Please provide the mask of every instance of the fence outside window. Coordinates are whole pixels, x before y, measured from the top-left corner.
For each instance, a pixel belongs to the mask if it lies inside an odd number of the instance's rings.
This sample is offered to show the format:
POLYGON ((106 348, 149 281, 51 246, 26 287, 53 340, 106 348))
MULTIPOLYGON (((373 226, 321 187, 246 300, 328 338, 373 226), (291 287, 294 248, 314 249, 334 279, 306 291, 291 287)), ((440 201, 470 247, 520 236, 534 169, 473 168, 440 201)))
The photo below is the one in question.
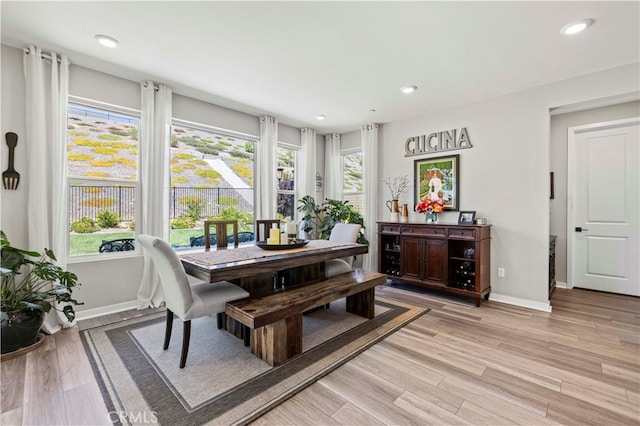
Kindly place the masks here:
MULTIPOLYGON (((99 211, 108 210, 119 215, 121 221, 135 221, 135 186, 119 185, 70 185, 69 190, 69 216, 70 224, 84 217, 89 217, 95 220, 99 211)), ((170 192, 170 219, 176 218, 188 212, 188 207, 184 202, 190 200, 200 200, 205 203, 202 212, 202 217, 218 216, 221 212, 222 208, 231 207, 241 211, 253 212, 253 188, 221 188, 171 187, 170 192)))

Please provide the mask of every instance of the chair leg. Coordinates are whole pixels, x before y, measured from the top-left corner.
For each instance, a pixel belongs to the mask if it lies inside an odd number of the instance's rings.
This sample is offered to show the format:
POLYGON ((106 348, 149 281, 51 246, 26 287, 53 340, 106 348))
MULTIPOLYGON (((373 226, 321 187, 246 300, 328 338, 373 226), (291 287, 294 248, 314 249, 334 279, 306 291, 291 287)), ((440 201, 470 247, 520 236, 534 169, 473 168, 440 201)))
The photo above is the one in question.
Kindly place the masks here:
POLYGON ((164 345, 163 349, 166 350, 168 349, 171 336, 173 320, 173 312, 168 309, 166 311, 167 314, 166 319, 166 325, 165 336, 164 345))
POLYGON ((218 329, 222 329, 224 322, 224 313, 220 312, 222 313, 217 313, 217 327, 218 329))
POLYGON ((180 368, 184 368, 188 352, 190 337, 191 321, 183 321, 183 341, 181 357, 180 364, 180 368))

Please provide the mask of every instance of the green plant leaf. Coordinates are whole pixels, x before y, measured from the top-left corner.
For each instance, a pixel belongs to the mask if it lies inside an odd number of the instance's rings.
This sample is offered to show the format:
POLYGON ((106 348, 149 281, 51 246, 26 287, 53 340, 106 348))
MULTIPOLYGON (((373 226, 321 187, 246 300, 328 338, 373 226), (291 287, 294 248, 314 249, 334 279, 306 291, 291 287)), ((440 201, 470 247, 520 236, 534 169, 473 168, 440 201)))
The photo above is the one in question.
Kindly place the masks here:
POLYGON ((75 313, 72 307, 68 305, 61 310, 69 322, 73 322, 75 318, 75 313))
POLYGON ((39 253, 12 247, 6 238, 6 234, 0 230, 0 238, 2 238, 2 268, 7 268, 10 272, 2 274, 0 293, 0 310, 4 313, 30 308, 49 312, 52 308, 63 312, 71 322, 75 316, 73 305, 83 304, 71 297, 72 288, 79 284, 76 275, 51 262, 57 260, 52 250, 45 248, 43 256, 39 253), (69 304, 60 309, 54 306, 53 302, 61 302, 69 304))
POLYGON ((45 248, 44 250, 46 255, 47 256, 51 259, 55 261, 57 261, 56 256, 55 258, 54 252, 50 249, 45 248))
POLYGON ((45 312, 49 312, 51 308, 51 305, 47 302, 40 301, 40 302, 35 303, 27 302, 23 302, 24 307, 25 307, 30 309, 41 310, 45 312))

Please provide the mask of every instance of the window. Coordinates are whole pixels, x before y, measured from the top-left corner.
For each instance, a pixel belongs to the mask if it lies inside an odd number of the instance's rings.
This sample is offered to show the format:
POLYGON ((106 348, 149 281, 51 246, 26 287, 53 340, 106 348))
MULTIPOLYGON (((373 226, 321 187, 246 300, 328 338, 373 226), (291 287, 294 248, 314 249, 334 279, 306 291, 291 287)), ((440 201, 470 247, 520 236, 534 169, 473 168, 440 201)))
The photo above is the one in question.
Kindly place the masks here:
POLYGON ((170 174, 171 178, 170 199, 170 242, 175 248, 204 245, 203 220, 238 220, 241 240, 253 240, 253 233, 254 213, 254 140, 246 137, 199 124, 173 120, 170 155, 170 174))
POLYGON ((350 153, 342 153, 342 160, 343 192, 343 201, 348 201, 358 213, 363 214, 363 169, 362 152, 354 152, 350 153))
POLYGON ((289 221, 295 218, 296 205, 295 194, 295 173, 297 153, 297 149, 287 147, 280 145, 277 149, 277 164, 276 175, 278 183, 277 196, 277 218, 285 221, 289 221))
POLYGON ((138 165, 138 149, 139 111, 99 103, 71 97, 68 106, 67 145, 67 173, 69 184, 69 208, 68 212, 70 225, 69 252, 70 256, 104 253, 128 250, 134 246, 127 242, 135 237, 134 229, 137 209, 138 165))

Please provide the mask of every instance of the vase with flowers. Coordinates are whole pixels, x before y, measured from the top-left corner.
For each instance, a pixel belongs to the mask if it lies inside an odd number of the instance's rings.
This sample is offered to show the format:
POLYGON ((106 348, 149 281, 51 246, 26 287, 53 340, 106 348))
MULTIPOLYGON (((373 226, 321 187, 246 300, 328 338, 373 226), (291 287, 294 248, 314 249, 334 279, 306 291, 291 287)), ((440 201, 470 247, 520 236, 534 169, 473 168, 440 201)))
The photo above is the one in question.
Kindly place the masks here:
POLYGON ((433 199, 427 196, 422 200, 415 206, 415 211, 419 213, 425 213, 425 219, 427 223, 437 223, 438 219, 436 214, 444 211, 444 200, 440 198, 433 199))
POLYGON ((405 176, 385 179, 384 177, 382 180, 390 190, 391 200, 386 201, 386 204, 391 214, 391 222, 398 222, 400 213, 398 199, 399 201, 400 196, 408 186, 409 184, 408 176, 406 174, 405 176))

